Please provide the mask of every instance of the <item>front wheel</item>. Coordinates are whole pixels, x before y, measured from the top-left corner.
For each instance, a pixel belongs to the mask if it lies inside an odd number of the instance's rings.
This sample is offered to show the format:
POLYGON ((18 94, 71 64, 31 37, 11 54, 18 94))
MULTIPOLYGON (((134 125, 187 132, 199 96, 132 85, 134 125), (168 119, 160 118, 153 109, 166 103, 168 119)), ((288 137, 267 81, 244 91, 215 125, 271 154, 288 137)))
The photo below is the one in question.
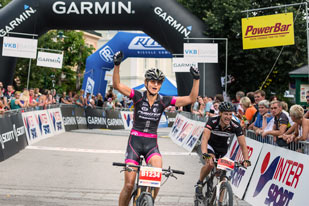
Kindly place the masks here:
POLYGON ((150 193, 142 193, 140 196, 138 201, 137 202, 136 206, 154 206, 154 202, 152 197, 150 193))
POLYGON ((227 182, 222 182, 222 184, 220 186, 219 195, 218 193, 217 204, 215 205, 222 206, 233 206, 233 194, 232 189, 229 183, 227 182))

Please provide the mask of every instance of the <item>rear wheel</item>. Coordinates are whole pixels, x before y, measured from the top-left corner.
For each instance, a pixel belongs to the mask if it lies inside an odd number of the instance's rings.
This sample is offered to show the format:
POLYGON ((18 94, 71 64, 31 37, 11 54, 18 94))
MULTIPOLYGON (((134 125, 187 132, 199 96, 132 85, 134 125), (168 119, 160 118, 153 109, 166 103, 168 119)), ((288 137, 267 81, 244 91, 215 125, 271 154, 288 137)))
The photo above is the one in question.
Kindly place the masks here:
POLYGON ((221 186, 220 184, 219 197, 219 202, 217 199, 217 205, 220 206, 233 206, 233 194, 232 189, 229 183, 227 182, 222 182, 221 186))

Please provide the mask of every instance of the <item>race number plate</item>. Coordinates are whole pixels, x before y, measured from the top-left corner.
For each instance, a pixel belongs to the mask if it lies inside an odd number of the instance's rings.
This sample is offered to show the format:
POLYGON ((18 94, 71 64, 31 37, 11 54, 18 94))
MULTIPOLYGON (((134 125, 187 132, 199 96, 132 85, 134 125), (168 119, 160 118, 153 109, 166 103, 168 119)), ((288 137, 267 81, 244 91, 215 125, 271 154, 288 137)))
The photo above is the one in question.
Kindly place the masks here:
POLYGON ((140 168, 139 179, 139 185, 143 186, 156 187, 160 187, 161 180, 162 174, 162 170, 161 168, 147 167, 142 167, 140 168))
POLYGON ((222 158, 220 159, 219 159, 217 164, 217 168, 223 170, 234 170, 234 161, 231 160, 227 158, 222 158))

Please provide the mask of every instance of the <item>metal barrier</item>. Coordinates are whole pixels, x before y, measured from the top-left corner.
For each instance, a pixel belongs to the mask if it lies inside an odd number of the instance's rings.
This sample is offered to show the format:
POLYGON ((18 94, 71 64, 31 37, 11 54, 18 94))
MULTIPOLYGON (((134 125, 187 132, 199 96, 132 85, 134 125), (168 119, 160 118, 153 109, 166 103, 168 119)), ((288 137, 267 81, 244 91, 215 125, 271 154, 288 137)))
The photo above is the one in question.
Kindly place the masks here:
MULTIPOLYGON (((298 152, 304 153, 309 155, 309 142, 303 141, 299 141, 301 142, 292 142, 287 146, 281 147, 284 148, 298 152)), ((267 136, 263 138, 261 135, 256 135, 254 131, 252 130, 247 130, 246 135, 248 137, 255 140, 263 143, 270 144, 275 146, 279 146, 278 145, 274 140, 274 137, 270 135, 267 136)))

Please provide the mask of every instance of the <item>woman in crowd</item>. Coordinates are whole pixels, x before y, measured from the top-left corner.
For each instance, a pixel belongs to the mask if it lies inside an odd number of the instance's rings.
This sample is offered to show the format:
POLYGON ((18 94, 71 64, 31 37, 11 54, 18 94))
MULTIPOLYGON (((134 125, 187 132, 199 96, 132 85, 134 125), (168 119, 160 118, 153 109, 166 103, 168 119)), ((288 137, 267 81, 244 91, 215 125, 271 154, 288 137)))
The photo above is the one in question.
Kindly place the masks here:
POLYGON ((99 94, 98 92, 97 99, 96 106, 101 107, 103 107, 104 101, 103 102, 103 97, 100 92, 99 94))
POLYGON ((298 141, 305 141, 309 140, 309 119, 304 118, 304 109, 299 105, 293 105, 290 109, 290 116, 293 121, 295 124, 285 133, 281 136, 281 137, 289 143, 293 141, 297 142, 298 141))
POLYGON ((11 104, 11 108, 12 110, 14 109, 18 109, 23 108, 26 106, 21 102, 20 98, 21 92, 17 91, 16 93, 15 91, 15 95, 13 99, 12 97, 11 104))
POLYGON ((250 122, 254 116, 257 111, 253 105, 252 106, 251 100, 247 97, 242 97, 240 100, 240 105, 243 109, 244 110, 244 114, 242 118, 239 118, 243 120, 241 123, 242 127, 247 129, 247 126, 248 128, 250 122))
POLYGON ((24 107, 28 107, 30 104, 30 95, 28 90, 26 89, 25 88, 20 98, 20 100, 22 103, 23 105, 24 103, 24 107))

